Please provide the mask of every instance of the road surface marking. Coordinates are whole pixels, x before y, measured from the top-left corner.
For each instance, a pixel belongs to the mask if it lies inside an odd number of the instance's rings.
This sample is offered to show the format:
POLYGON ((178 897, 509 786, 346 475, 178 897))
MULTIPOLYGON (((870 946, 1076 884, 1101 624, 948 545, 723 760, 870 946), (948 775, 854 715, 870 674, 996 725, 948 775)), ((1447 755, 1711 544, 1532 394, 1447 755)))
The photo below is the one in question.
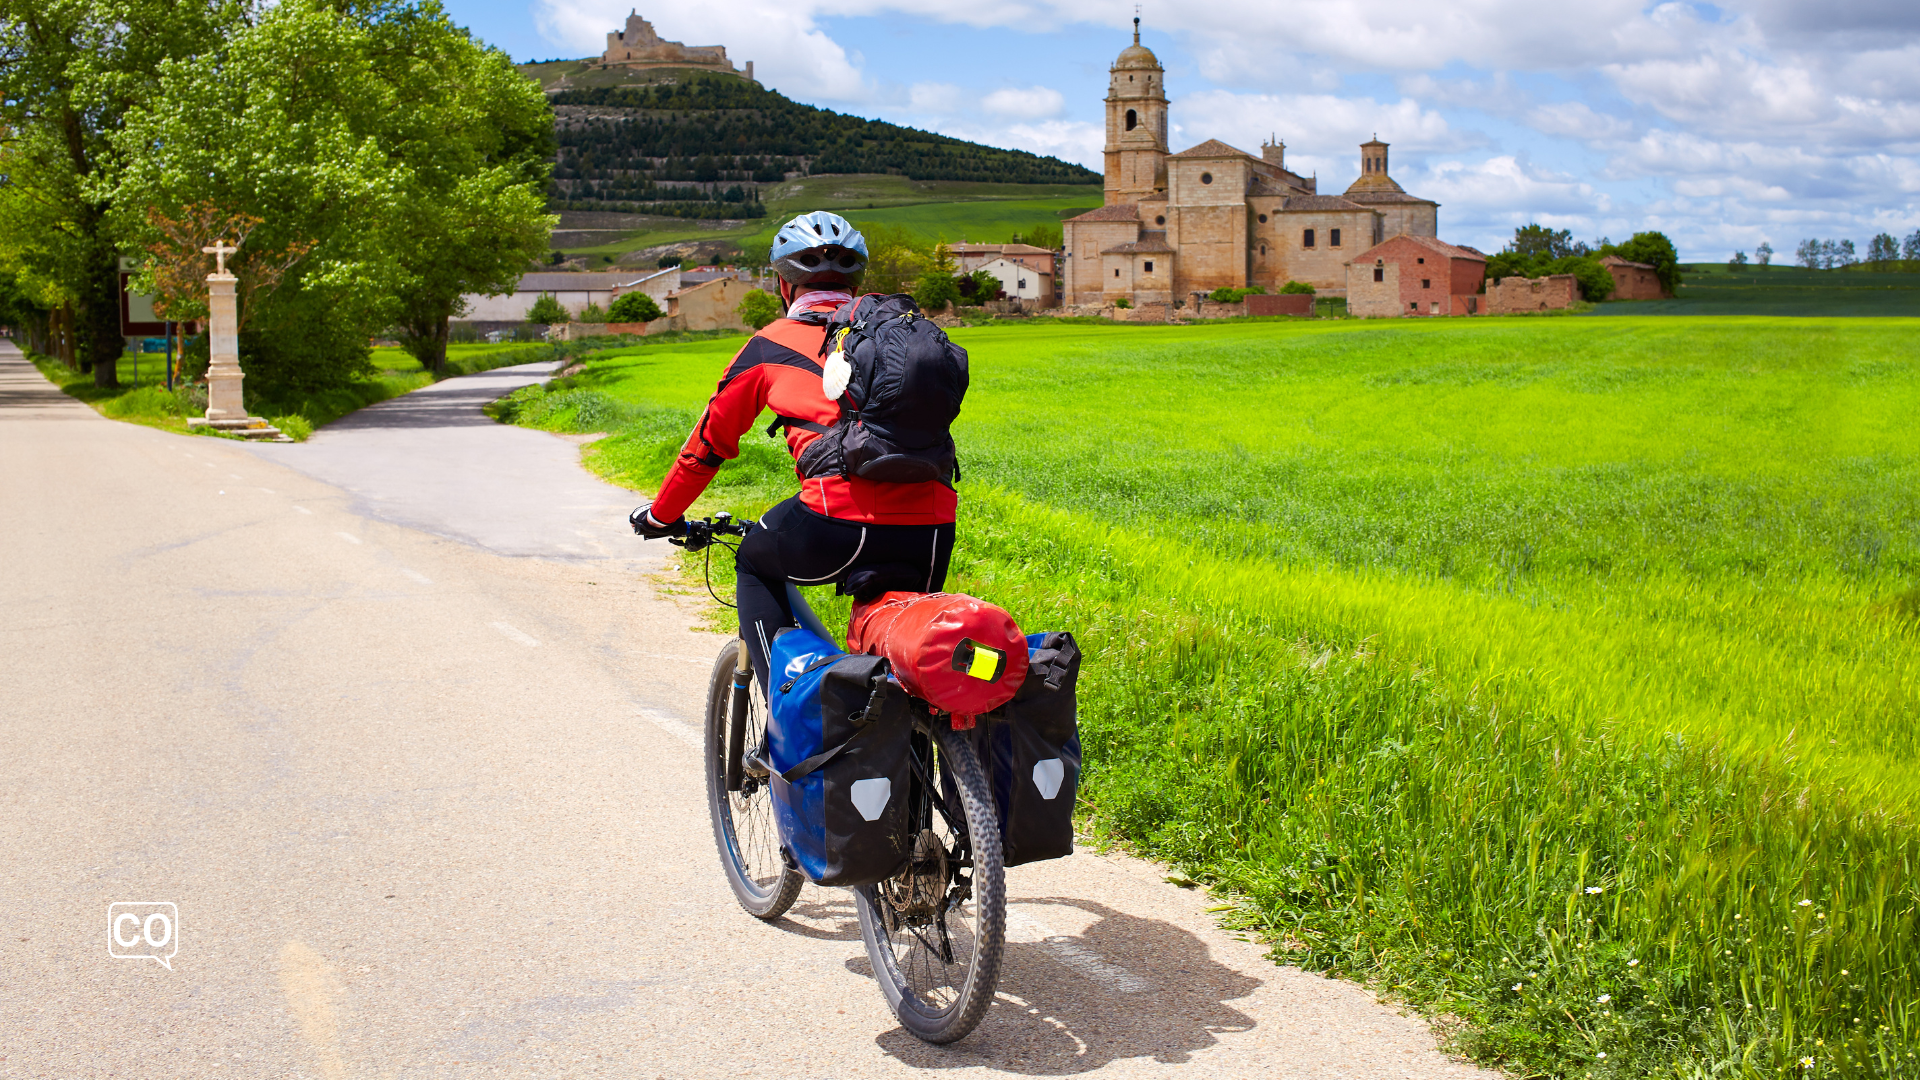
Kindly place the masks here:
POLYGON ((346 541, 357 545, 363 543, 359 538, 351 534, 343 532, 336 532, 336 536, 346 541))
POLYGON ((418 583, 425 585, 429 585, 433 582, 423 574, 409 568, 401 567, 400 570, 402 574, 418 583))
POLYGON ((321 1074, 331 1080, 345 1077, 347 1073, 337 1045, 337 1027, 332 1000, 335 995, 335 977, 323 957, 299 941, 289 941, 281 953, 281 981, 288 1004, 304 1036, 317 1052, 321 1074))
POLYGON ((292 507, 295 511, 305 514, 311 515, 312 511, 306 508, 297 505, 292 507))
POLYGON ((1111 991, 1131 994, 1142 993, 1152 989, 1148 981, 1105 959, 1070 936, 1057 933, 1034 917, 1017 909, 1009 908, 1004 919, 1010 940, 1038 943, 1047 948, 1058 961, 1111 991))
POLYGON ((497 621, 489 624, 494 628, 510 639, 529 647, 537 647, 540 643, 531 636, 503 621, 497 621))
POLYGON ((641 717, 653 723, 697 751, 702 749, 703 739, 700 731, 691 724, 653 710, 643 709, 639 711, 641 717))

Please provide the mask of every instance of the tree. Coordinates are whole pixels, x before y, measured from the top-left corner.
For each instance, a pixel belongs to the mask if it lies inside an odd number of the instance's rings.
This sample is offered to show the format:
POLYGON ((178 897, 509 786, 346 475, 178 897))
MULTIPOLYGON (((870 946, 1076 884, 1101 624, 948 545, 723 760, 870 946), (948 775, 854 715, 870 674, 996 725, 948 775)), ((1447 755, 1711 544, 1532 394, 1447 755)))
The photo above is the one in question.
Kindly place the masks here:
POLYGON ((924 311, 930 313, 938 312, 960 299, 961 294, 953 275, 937 272, 925 272, 915 284, 911 294, 914 301, 924 311))
POLYGON ((906 291, 912 282, 926 270, 930 256, 915 245, 911 235, 902 226, 874 226, 863 231, 868 243, 869 254, 864 283, 865 290, 885 294, 894 294, 906 291))
POLYGON ((1820 245, 1818 240, 1812 239, 1802 240, 1796 247, 1795 254, 1795 264, 1808 269, 1818 269, 1820 265, 1820 245))
POLYGON ((1765 269, 1770 266, 1774 251, 1769 242, 1764 241, 1756 248, 1755 259, 1760 268, 1765 269))
POLYGON ((1317 292, 1311 284, 1295 280, 1289 280, 1279 291, 1281 295, 1313 295, 1317 292))
POLYGON ((117 197, 115 185, 126 162, 114 137, 127 115, 152 97, 158 72, 171 61, 214 51, 224 30, 239 23, 247 12, 241 3, 223 0, 0 0, 0 131, 5 131, 10 181, 0 193, 0 257, 19 276, 27 295, 39 304, 66 310, 82 367, 92 368, 97 387, 117 386, 116 364, 125 344, 120 332, 119 252, 112 219, 117 197))
MULTIPOLYGON (((333 386, 365 368, 367 335, 390 325, 427 370, 443 371, 450 319, 460 313, 463 294, 503 295, 546 250, 552 222, 543 207, 552 119, 538 87, 518 73, 504 54, 482 46, 449 21, 435 0, 281 0, 204 57, 161 64, 158 94, 129 116, 115 142, 131 163, 120 188, 123 204, 174 209, 204 201, 263 221, 256 236, 270 250, 304 242, 312 251, 252 321, 256 330, 242 339, 242 363, 272 389, 308 392, 333 386)), ((130 235, 151 234, 146 222, 122 221, 130 235)))
POLYGON ((1056 224, 1041 224, 1019 233, 1013 233, 1009 242, 1056 250, 1063 248, 1064 244, 1062 227, 1056 224))
POLYGON ((1589 252, 1586 244, 1573 241, 1570 230, 1555 231, 1538 224, 1530 224, 1516 229, 1514 240, 1505 250, 1522 256, 1556 259, 1574 255, 1584 255, 1589 252))
POLYGON ((1602 256, 1612 254, 1631 261, 1652 265, 1663 291, 1670 295, 1676 293, 1681 285, 1681 276, 1676 251, 1670 239, 1657 230, 1635 233, 1628 241, 1617 245, 1608 244, 1595 254, 1602 256))
POLYGON ((623 294, 615 298, 608 309, 609 321, 623 323, 645 323, 661 318, 663 313, 653 298, 644 292, 635 291, 623 294))
POLYGON ((784 310, 777 296, 760 289, 754 289, 749 291, 736 307, 736 314, 748 325, 757 331, 780 317, 784 310))
POLYGON ((976 270, 968 274, 955 276, 955 285, 959 292, 970 304, 981 305, 998 298, 1004 287, 999 279, 985 270, 976 270))
POLYGON ((1826 239, 1818 242, 1818 257, 1820 269, 1832 269, 1837 265, 1839 256, 1837 243, 1831 239, 1826 239))
POLYGON ((571 322, 571 314, 551 294, 541 293, 529 310, 526 318, 527 322, 537 325, 552 325, 571 322))
MULTIPOLYGON (((1900 256, 1899 242, 1890 234, 1883 232, 1869 240, 1867 252, 1867 261, 1882 264, 1898 260, 1900 256)), ((1882 265, 1881 269, 1887 269, 1882 265)))
POLYGON ((1920 229, 1916 229, 1913 233, 1906 237, 1903 244, 1903 259, 1911 261, 1920 260, 1920 229))
POLYGON ((1734 256, 1728 260, 1728 267, 1730 271, 1739 269, 1747 265, 1748 258, 1744 250, 1740 250, 1735 252, 1734 256))
POLYGON ((1836 244, 1834 254, 1834 265, 1839 268, 1846 269, 1857 265, 1859 261, 1853 241, 1849 239, 1842 239, 1836 244))

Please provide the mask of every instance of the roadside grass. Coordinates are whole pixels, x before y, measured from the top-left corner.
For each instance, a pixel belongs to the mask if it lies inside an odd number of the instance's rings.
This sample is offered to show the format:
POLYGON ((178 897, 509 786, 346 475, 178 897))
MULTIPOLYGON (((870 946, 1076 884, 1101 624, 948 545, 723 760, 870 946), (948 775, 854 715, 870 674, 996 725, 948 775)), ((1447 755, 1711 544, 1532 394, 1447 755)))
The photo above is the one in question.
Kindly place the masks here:
MULTIPOLYGON (((1910 431, 1920 392, 1913 321, 1668 318, 1220 324, 1193 327, 993 326, 953 331, 972 354, 973 386, 957 433, 967 474, 954 586, 1003 602, 1027 628, 1071 628, 1088 651, 1082 703, 1090 825, 1240 899, 1235 918, 1270 937, 1280 958, 1351 977, 1470 1023, 1461 1045, 1522 1074, 1916 1076, 1920 888, 1913 818, 1920 693, 1920 443, 1910 431)), ((559 391, 523 390, 512 408, 545 424, 614 431, 585 450, 590 468, 643 491, 663 474, 733 346, 694 344, 595 357, 559 391)), ((780 443, 750 435, 700 507, 753 515, 794 488, 780 443)))
MULTIPOLYGON (((116 367, 121 386, 107 391, 94 386, 93 377, 46 356, 28 353, 33 363, 54 385, 108 417, 182 433, 220 435, 211 429, 188 427, 187 419, 205 414, 205 389, 176 379, 173 391, 166 388, 163 354, 123 354, 116 367)), ((373 375, 332 390, 313 394, 270 398, 245 390, 249 414, 262 416, 294 440, 303 442, 315 429, 356 410, 430 385, 434 380, 407 352, 393 346, 372 349, 373 375)), ((558 359, 570 352, 562 346, 514 344, 466 344, 450 346, 446 378, 516 364, 558 359)))
POLYGON ((1711 316, 1738 315, 1811 317, 1920 317, 1920 273, 1855 268, 1844 270, 1811 270, 1795 266, 1745 267, 1733 271, 1723 264, 1690 264, 1682 267, 1685 274, 1678 297, 1670 300, 1602 303, 1590 312, 1596 315, 1688 315, 1711 316))

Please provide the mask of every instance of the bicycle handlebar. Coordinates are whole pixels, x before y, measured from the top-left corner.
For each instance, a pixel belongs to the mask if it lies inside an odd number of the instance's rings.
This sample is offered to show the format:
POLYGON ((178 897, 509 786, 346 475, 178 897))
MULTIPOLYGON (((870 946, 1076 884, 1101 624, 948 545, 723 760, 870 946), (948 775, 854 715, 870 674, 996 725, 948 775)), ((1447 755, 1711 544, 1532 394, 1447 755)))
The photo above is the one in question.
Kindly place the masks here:
POLYGON ((669 543, 683 547, 690 551, 698 551, 712 544, 719 536, 728 535, 744 537, 751 531, 752 523, 736 521, 729 512, 722 511, 704 519, 687 519, 686 532, 683 536, 669 538, 669 543))

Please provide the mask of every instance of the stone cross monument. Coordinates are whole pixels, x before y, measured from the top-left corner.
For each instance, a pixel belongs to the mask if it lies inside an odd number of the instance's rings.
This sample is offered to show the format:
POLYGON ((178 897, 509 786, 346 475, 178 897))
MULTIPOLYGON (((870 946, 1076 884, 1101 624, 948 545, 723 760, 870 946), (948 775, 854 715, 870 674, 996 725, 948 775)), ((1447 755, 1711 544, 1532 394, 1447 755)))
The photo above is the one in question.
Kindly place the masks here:
POLYGON ((207 420, 211 421, 244 419, 247 414, 242 398, 243 373, 238 363, 237 338, 236 277, 225 268, 225 258, 238 250, 223 240, 201 250, 216 257, 216 271, 208 276, 210 365, 206 377, 208 392, 207 420))

